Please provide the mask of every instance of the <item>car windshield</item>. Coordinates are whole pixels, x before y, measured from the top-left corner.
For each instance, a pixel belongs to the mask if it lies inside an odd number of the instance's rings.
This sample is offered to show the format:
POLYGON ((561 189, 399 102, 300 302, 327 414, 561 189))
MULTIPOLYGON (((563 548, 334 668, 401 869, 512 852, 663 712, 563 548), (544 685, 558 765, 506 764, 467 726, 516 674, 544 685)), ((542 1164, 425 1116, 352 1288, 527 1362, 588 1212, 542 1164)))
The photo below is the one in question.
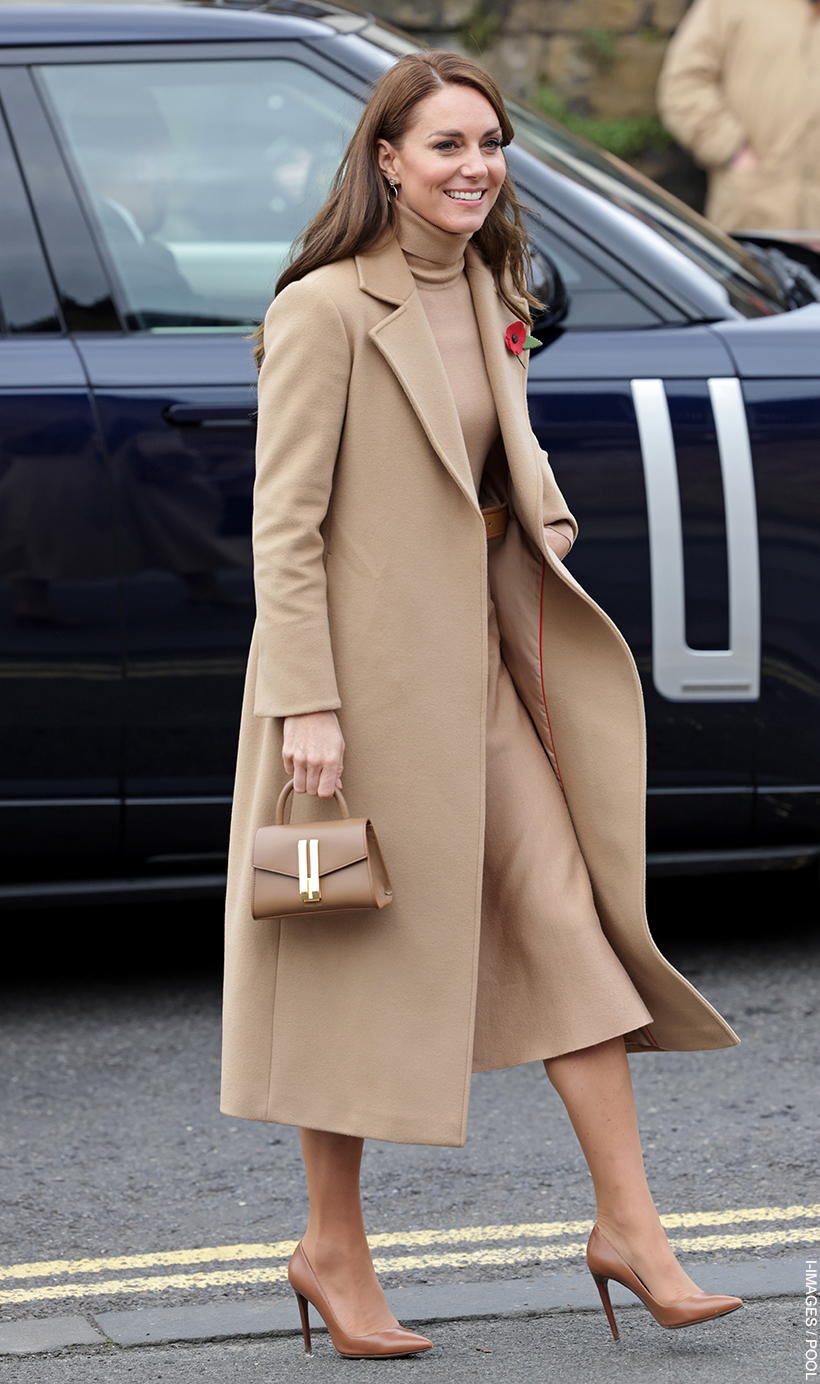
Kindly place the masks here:
POLYGON ((637 172, 529 108, 513 100, 506 101, 515 129, 516 143, 542 161, 646 223, 724 286, 733 305, 746 316, 766 315, 788 309, 776 287, 739 245, 688 207, 637 172))

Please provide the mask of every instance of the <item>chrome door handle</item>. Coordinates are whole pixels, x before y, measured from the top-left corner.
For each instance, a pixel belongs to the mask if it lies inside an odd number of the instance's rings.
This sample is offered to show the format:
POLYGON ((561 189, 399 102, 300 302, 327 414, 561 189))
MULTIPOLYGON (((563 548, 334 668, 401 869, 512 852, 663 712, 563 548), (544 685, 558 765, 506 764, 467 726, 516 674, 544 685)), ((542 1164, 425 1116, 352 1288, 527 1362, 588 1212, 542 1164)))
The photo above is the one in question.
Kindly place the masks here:
POLYGON ((726 522, 729 600, 729 649, 693 649, 686 643, 682 517, 674 441, 665 389, 661 379, 635 379, 631 384, 644 466, 650 549, 653 683, 660 694, 671 701, 750 701, 759 699, 761 650, 759 556, 756 504, 750 441, 740 381, 732 376, 707 380, 716 427, 726 522))

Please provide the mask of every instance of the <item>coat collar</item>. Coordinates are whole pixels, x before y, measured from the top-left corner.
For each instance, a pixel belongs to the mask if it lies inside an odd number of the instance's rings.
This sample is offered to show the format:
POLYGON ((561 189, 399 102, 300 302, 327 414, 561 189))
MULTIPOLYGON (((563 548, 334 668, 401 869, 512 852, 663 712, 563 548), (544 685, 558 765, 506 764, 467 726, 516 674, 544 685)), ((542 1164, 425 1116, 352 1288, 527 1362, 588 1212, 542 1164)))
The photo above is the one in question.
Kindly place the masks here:
MULTIPOLYGON (((360 290, 394 308, 368 334, 396 376, 437 455, 475 509, 477 500, 461 427, 451 389, 414 280, 397 240, 392 236, 370 252, 356 257, 360 290)), ((540 467, 536 464, 526 402, 526 370, 505 345, 505 331, 514 316, 498 296, 492 274, 475 248, 467 244, 465 264, 520 518, 539 544, 544 542, 541 528, 542 486, 540 467)))
POLYGON ((415 282, 396 238, 393 233, 385 233, 384 237, 370 250, 355 257, 360 290, 379 300, 397 306, 402 304, 415 292, 415 282))

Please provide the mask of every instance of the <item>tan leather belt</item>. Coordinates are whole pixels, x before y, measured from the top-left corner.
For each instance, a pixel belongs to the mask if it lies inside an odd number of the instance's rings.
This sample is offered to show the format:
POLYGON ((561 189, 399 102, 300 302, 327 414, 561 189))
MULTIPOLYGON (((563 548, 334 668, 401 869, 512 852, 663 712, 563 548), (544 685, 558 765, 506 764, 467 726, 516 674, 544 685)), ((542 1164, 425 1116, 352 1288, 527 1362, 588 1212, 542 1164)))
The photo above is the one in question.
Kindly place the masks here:
POLYGON ((488 541, 503 536, 507 528, 509 513, 508 504, 504 503, 482 509, 488 541))

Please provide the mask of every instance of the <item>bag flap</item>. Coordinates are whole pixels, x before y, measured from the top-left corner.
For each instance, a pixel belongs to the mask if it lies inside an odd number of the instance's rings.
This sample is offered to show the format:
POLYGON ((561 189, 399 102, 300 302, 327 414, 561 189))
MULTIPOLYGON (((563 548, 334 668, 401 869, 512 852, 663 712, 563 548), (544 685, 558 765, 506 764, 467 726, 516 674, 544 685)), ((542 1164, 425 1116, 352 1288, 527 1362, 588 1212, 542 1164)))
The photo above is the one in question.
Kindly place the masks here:
POLYGON ((319 872, 321 877, 366 858, 367 853, 366 830, 368 819, 349 818, 336 822, 311 822, 258 828, 254 841, 253 864, 255 868, 290 876, 298 879, 298 840, 303 839, 319 839, 319 872))

